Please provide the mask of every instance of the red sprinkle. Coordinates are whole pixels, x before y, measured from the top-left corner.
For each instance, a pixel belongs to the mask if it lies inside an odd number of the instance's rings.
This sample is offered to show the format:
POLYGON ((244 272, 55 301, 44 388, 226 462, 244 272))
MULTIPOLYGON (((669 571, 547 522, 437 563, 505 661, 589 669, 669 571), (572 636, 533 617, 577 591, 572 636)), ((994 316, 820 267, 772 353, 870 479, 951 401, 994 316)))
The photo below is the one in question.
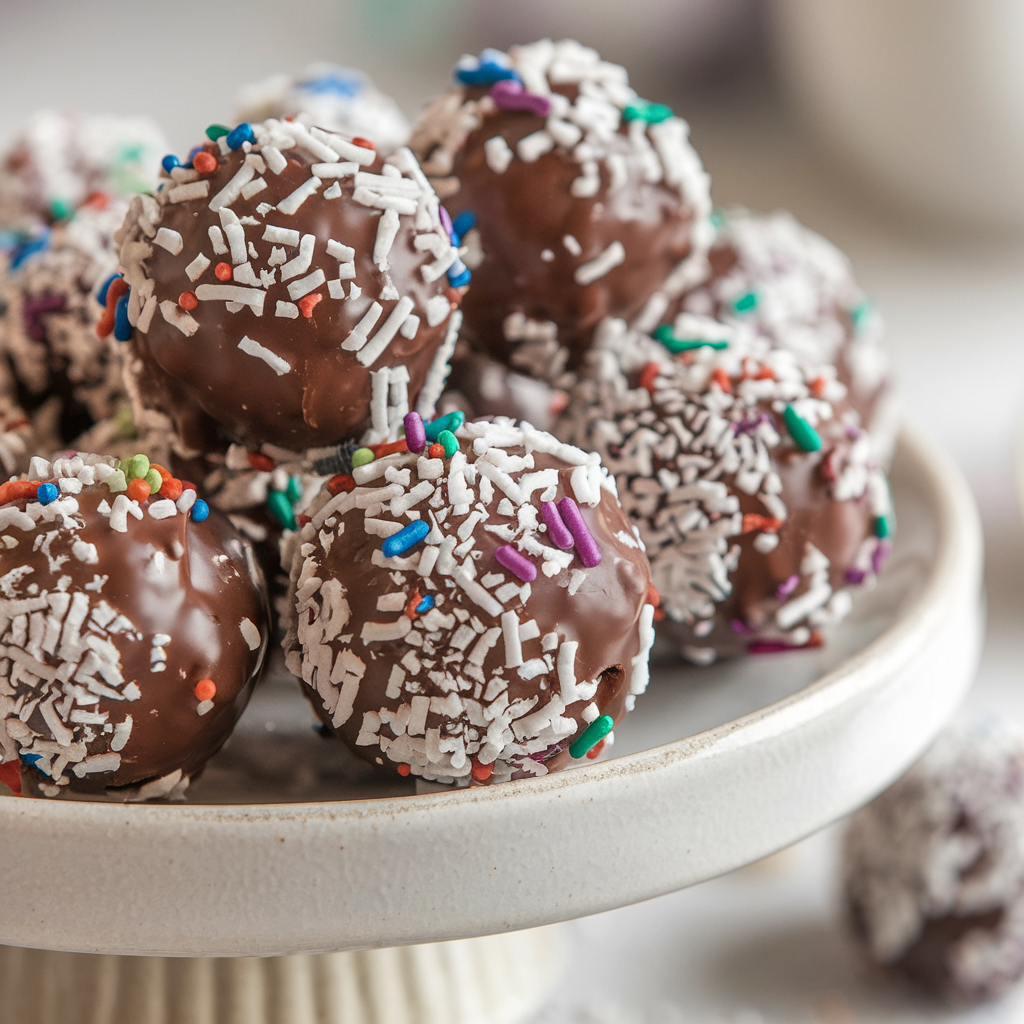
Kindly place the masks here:
POLYGON ((196 485, 190 481, 185 480, 181 480, 182 490, 191 490, 196 491, 198 490, 196 485))
POLYGON ((21 781, 21 762, 16 759, 4 764, 0 764, 0 783, 5 784, 15 795, 21 795, 22 790, 21 781))
POLYGON ((755 513, 748 513, 743 515, 743 526, 742 531, 744 534, 759 530, 772 533, 777 531, 782 524, 779 519, 755 513))
POLYGON ((231 279, 232 275, 232 268, 227 262, 221 262, 216 265, 214 272, 219 281, 227 281, 231 279))
POLYGON ((410 620, 414 620, 420 616, 416 609, 422 599, 419 589, 417 587, 414 591, 412 596, 405 606, 404 613, 410 620))
POLYGON ((129 291, 129 286, 123 277, 114 279, 109 286, 107 292, 105 309, 97 324, 96 331, 99 338, 107 338, 113 330, 116 313, 117 301, 129 291))
POLYGON ((381 458, 391 454, 408 451, 408 446, 407 439, 403 438, 396 441, 370 447, 376 459, 381 458))
POLYGON ((731 381, 727 372, 723 367, 718 367, 711 373, 711 379, 724 393, 732 393, 733 390, 731 381))
POLYGON ((98 210, 105 210, 109 206, 110 198, 107 194, 100 191, 93 191, 84 201, 83 206, 98 210))
POLYGON ((652 361, 645 364, 641 371, 639 379, 639 386, 647 390, 652 394, 654 393, 654 384, 660 372, 660 365, 656 362, 652 361))
POLYGON ((212 700, 216 693, 216 686, 213 680, 206 678, 200 680, 196 683, 193 691, 195 696, 199 701, 212 700))
POLYGON ((164 480, 159 492, 164 497, 176 501, 180 497, 183 490, 182 482, 174 477, 164 480))
POLYGON ((308 515, 304 514, 298 514, 296 517, 296 522, 300 529, 307 524, 312 521, 312 517, 308 515))
POLYGON ((428 457, 434 459, 444 458, 444 450, 443 446, 436 442, 431 444, 427 451, 428 457))
POLYGON ((140 502, 146 501, 151 496, 151 490, 149 485, 144 479, 136 478, 128 482, 126 490, 126 494, 129 499, 140 502))
POLYGON ((313 292, 300 299, 297 304, 300 311, 305 318, 311 318, 315 307, 323 298, 322 294, 318 292, 313 292))
POLYGON ((584 755, 589 759, 594 760, 600 755, 606 744, 606 739, 603 739, 584 755))
POLYGON ((355 145, 375 151, 376 151, 376 146, 374 142, 366 138, 357 136, 352 138, 351 142, 355 145))
POLYGON ((827 386, 827 380, 822 375, 810 382, 809 388, 813 396, 819 398, 823 396, 827 386))
POLYGON ((410 765, 406 764, 398 764, 397 767, 398 774, 404 777, 409 776, 411 769, 410 765))
POLYGON ((756 379, 761 380, 765 380, 769 379, 774 380, 775 376, 770 367, 766 366, 762 366, 756 376, 756 379))
POLYGON ((652 605, 656 608, 659 607, 661 602, 660 595, 653 583, 649 583, 647 588, 646 603, 652 605))
POLYGON ((258 471, 265 472, 272 472, 275 467, 274 461, 264 454, 259 452, 247 451, 247 459, 251 468, 258 471))
POLYGON ((19 499, 35 499, 41 481, 26 481, 14 480, 0 484, 0 505, 6 504, 19 499))
POLYGON ((493 773, 493 764, 489 764, 485 765, 478 762, 474 761, 471 773, 474 779, 479 782, 484 782, 488 780, 493 773))
POLYGON ((356 485, 353 476, 348 474, 340 474, 331 477, 326 483, 326 487, 329 493, 333 496, 343 492, 347 493, 353 491, 356 485))
POLYGON ((179 307, 187 311, 191 311, 197 307, 198 301, 196 294, 191 291, 184 291, 179 295, 178 302, 179 307))
POLYGON ((218 167, 218 161, 214 155, 204 150, 195 155, 192 162, 193 168, 201 174, 205 174, 213 172, 218 167))

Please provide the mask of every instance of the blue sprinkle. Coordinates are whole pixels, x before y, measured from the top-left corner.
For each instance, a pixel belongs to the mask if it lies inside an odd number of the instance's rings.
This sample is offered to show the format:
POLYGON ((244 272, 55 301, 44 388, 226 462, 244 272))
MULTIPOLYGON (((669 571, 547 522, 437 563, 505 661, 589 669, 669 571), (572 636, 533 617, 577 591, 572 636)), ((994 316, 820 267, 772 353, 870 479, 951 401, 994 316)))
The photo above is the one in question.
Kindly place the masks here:
POLYGON ((329 73, 317 78, 305 80, 298 83, 299 87, 313 94, 333 94, 348 97, 355 97, 363 91, 363 82, 356 77, 348 78, 336 73, 329 73))
POLYGON ((423 520, 416 520, 383 541, 382 550, 385 557, 391 557, 401 554, 410 549, 423 540, 430 531, 430 524, 423 520))
POLYGON ((470 210, 463 210, 453 219, 452 224, 455 234, 461 238, 467 234, 477 223, 477 219, 475 213, 470 210))
POLYGON ((59 492, 57 486, 52 483, 47 482, 42 484, 38 487, 36 497, 39 502, 44 505, 48 505, 59 497, 59 492))
POLYGON ((415 610, 417 614, 423 614, 433 608, 435 603, 435 599, 432 595, 428 594, 420 601, 415 610))
POLYGON ((42 759, 42 755, 38 753, 20 753, 20 759, 27 765, 40 771, 41 773, 46 774, 43 769, 39 767, 39 763, 42 759))
POLYGON ((459 235, 453 230, 449 235, 450 243, 453 247, 458 248, 462 245, 461 236, 459 235))
POLYGON ((501 80, 513 80, 521 83, 521 76, 508 65, 508 55, 491 47, 481 51, 479 58, 464 58, 457 63, 453 69, 453 78, 457 83, 473 86, 489 86, 501 80))
POLYGON ((255 143, 255 134, 251 125, 244 121, 227 134, 227 144, 231 150, 239 150, 245 142, 255 143))
POLYGON ((35 239, 25 242, 15 248, 10 260, 9 269, 14 270, 18 269, 29 257, 38 252, 44 251, 49 245, 49 233, 48 231, 43 235, 35 239))
POLYGON ((164 156, 161 162, 161 166, 166 173, 170 174, 173 169, 180 166, 180 161, 174 154, 169 154, 164 156))
POLYGON ((424 424, 425 435, 428 442, 435 442, 442 431, 449 430, 454 433, 465 423, 465 413, 460 410, 455 410, 430 422, 424 424))
POLYGON ((107 296, 110 287, 113 281, 124 276, 120 273, 114 273, 107 278, 102 284, 96 295, 96 299, 100 306, 105 308, 106 304, 107 296))
POLYGON ((116 340, 123 342, 129 341, 132 337, 133 331, 131 324, 128 318, 128 306, 130 290, 118 300, 115 313, 115 318, 113 334, 116 340))
POLYGON ((457 258, 447 272, 448 281, 450 286, 454 288, 460 287, 469 283, 471 279, 471 273, 462 260, 457 258))
POLYGON ((190 516, 193 521, 198 522, 203 522, 209 517, 209 506, 203 499, 197 499, 193 504, 190 511, 190 516))

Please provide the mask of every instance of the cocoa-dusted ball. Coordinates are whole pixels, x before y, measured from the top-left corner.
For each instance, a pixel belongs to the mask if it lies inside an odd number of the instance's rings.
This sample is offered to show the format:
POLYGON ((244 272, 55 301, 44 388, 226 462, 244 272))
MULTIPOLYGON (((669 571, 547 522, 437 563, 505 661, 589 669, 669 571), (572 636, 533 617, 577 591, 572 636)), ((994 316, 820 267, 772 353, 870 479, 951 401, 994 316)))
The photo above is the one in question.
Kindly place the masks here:
POLYGON ((181 793, 227 737, 246 704, 265 657, 269 632, 265 584, 250 547, 222 516, 170 474, 141 455, 121 463, 91 455, 56 460, 32 459, 29 477, 0 485, 0 577, 3 581, 0 675, 0 763, 20 761, 29 787, 49 797, 74 790, 139 800, 181 793))
POLYGON ((289 667, 309 688, 309 697, 327 725, 360 755, 397 773, 462 784, 540 775, 568 766, 596 750, 646 687, 654 610, 647 561, 598 459, 527 425, 497 418, 442 431, 428 448, 420 425, 412 423, 406 433, 409 448, 358 467, 350 477, 333 479, 309 509, 311 520, 302 528, 292 567, 295 624, 285 642, 289 667))
POLYGON ((989 722, 975 728, 947 733, 901 780, 852 818, 845 836, 843 854, 844 893, 854 933, 872 961, 956 1003, 974 1002, 1000 995, 1024 975, 1024 737, 1007 723, 989 722))
POLYGON ((445 365, 456 337, 459 294, 446 275, 456 255, 439 217, 438 201, 410 152, 403 149, 382 160, 371 147, 299 122, 270 121, 207 131, 217 139, 195 152, 188 166, 173 166, 154 197, 136 197, 121 232, 124 281, 118 285, 116 337, 131 337, 129 371, 137 382, 140 400, 171 415, 184 447, 202 451, 224 450, 229 439, 255 449, 266 442, 296 451, 359 437, 384 441, 411 406, 431 407, 443 384, 445 365))
POLYGON ((870 438, 858 425, 834 368, 808 365, 752 334, 691 314, 685 348, 672 357, 662 345, 612 320, 602 326, 588 365, 554 431, 569 442, 596 451, 615 478, 621 503, 644 541, 661 601, 659 631, 690 660, 707 664, 720 654, 767 651, 818 644, 821 630, 842 618, 851 606, 850 586, 872 582, 890 552, 894 523, 887 479, 872 458, 870 438))
POLYGON ((633 318, 653 302, 662 311, 670 298, 703 277, 711 237, 709 180, 688 140, 688 125, 666 107, 641 100, 629 86, 627 72, 574 41, 542 41, 501 52, 487 50, 478 58, 463 58, 454 70, 458 87, 429 104, 410 140, 462 236, 474 282, 464 305, 466 335, 474 345, 516 368, 555 382, 565 368, 577 367, 599 321, 606 316, 633 318))

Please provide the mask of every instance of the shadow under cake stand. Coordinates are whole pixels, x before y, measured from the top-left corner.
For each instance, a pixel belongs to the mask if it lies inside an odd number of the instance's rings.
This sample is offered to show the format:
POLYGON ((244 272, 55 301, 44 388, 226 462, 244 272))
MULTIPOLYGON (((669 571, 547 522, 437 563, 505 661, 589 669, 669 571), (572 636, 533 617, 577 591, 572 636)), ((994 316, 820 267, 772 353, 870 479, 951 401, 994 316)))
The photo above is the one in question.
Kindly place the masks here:
POLYGON ((620 729, 610 758, 543 778, 467 790, 418 793, 413 781, 385 782, 312 729, 312 714, 292 683, 279 672, 262 684, 232 738, 191 791, 186 805, 138 805, 0 798, 0 857, 6 868, 0 930, 0 1024, 202 1024, 371 1024, 514 1024, 540 1005, 556 982, 564 957, 561 932, 550 925, 691 886, 780 850, 860 806, 892 782, 916 759, 954 712, 972 679, 982 638, 981 539, 976 510, 959 472, 918 431, 905 430, 891 475, 899 528, 893 557, 876 590, 861 595, 850 617, 823 648, 748 658, 697 670, 670 660, 653 668, 650 690, 620 729))

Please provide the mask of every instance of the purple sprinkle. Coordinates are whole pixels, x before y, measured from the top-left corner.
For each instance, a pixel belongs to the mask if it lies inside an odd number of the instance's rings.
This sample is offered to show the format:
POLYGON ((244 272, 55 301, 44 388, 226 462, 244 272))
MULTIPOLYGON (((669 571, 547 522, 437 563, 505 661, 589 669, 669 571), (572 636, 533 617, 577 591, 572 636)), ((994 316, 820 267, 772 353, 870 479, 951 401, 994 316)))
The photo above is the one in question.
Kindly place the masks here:
POLYGON ((530 583, 536 579, 537 571, 535 564, 510 545, 503 545, 495 550, 495 557, 498 562, 524 582, 530 583))
POLYGON ((406 414, 403 421, 408 450, 414 453, 422 452, 426 446, 426 435, 423 421, 419 413, 414 411, 406 414))
POLYGON ((884 540, 880 540, 875 548, 872 557, 872 566, 873 570, 876 575, 880 573, 892 550, 892 546, 890 542, 884 540))
POLYGON ((767 654, 787 652, 796 649, 794 646, 778 641, 772 641, 763 640, 750 642, 747 648, 749 654, 767 654))
POLYGON ((452 221, 449 214, 442 204, 439 208, 439 214, 442 225, 450 239, 454 229, 452 221))
POLYGON ((792 594, 799 584, 801 578, 795 574, 779 585, 776 592, 776 596, 779 601, 784 601, 792 594))
POLYGON ((572 535, 566 527, 553 500, 542 503, 541 508, 542 516, 548 529, 548 536, 552 543, 560 549, 567 550, 573 547, 574 543, 572 535))
POLYGON ((846 582, 852 585, 859 585, 863 583, 867 575, 865 571, 857 568, 852 567, 847 570, 845 576, 846 582))
POLYGON ((745 635, 753 633, 753 629, 750 627, 743 621, 737 618, 735 618, 730 621, 730 628, 735 634, 745 635))
POLYGON ((572 536, 578 558, 583 565, 588 568, 594 567, 600 564, 602 558, 600 549, 592 536, 580 510, 575 501, 569 497, 564 497, 558 503, 558 510, 566 527, 572 536))
POLYGON ((490 96, 499 108, 509 110, 523 110, 531 112, 541 117, 547 117, 551 109, 551 102, 549 98, 544 96, 527 92, 520 83, 510 79, 505 79, 494 83, 490 90, 490 96))
POLYGON ((738 423, 733 425, 734 433, 753 433, 762 423, 769 422, 769 418, 766 413, 761 413, 756 416, 750 417, 746 417, 738 423))

